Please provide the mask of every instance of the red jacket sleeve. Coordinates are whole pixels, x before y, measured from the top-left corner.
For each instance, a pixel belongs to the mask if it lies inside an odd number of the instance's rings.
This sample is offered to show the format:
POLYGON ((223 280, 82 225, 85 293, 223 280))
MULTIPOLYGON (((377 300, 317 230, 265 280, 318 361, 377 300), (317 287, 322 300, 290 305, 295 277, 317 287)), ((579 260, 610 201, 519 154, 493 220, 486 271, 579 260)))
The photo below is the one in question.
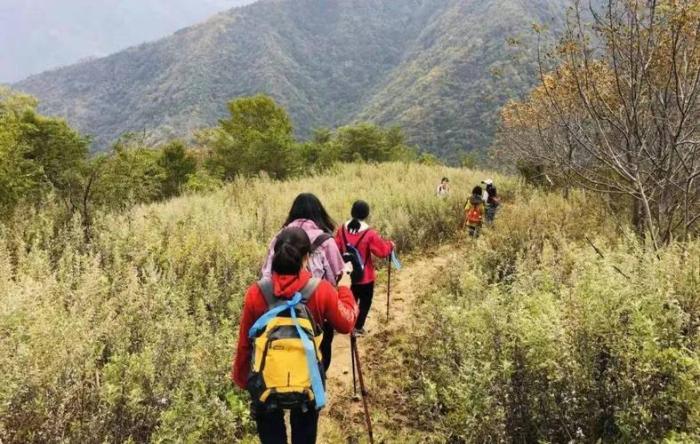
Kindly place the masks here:
POLYGON ((341 286, 336 290, 330 283, 323 281, 319 286, 316 296, 320 296, 322 313, 324 319, 328 320, 334 329, 342 334, 346 334, 351 332, 355 324, 359 311, 357 304, 351 290, 347 287, 341 286))
POLYGON ((393 250, 393 244, 389 241, 382 238, 377 232, 373 230, 369 235, 368 241, 370 250, 373 255, 381 258, 385 258, 389 256, 393 250))
POLYGON ((240 322, 238 342, 232 366, 232 371, 231 378, 238 386, 244 389, 246 388, 250 367, 249 361, 251 352, 251 343, 248 337, 248 332, 256 320, 264 311, 266 307, 262 307, 262 313, 260 303, 265 302, 256 283, 248 289, 245 297, 240 322))
POLYGON ((334 239, 338 248, 341 253, 341 256, 345 248, 341 231, 342 227, 337 229, 335 234, 334 239))

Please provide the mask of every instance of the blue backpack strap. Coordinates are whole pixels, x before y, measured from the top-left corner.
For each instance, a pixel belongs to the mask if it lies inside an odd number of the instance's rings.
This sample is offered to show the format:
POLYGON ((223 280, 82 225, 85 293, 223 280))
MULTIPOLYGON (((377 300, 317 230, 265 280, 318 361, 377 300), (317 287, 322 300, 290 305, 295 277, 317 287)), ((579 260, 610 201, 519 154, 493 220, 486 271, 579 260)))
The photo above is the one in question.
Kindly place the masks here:
MULTIPOLYGON (((264 329, 269 321, 277 316, 285 310, 295 307, 301 300, 301 294, 297 293, 291 300, 279 300, 279 304, 271 308, 260 317, 249 330, 248 337, 252 339, 252 338, 256 337, 259 332, 264 329)), ((291 310, 294 314, 295 310, 291 310)))
MULTIPOLYGON (((317 410, 321 410, 326 404, 325 390, 317 361, 315 345, 305 332, 301 328, 296 315, 296 310, 291 309, 291 315, 300 338, 301 338, 304 348, 311 378, 311 387, 314 394, 315 405, 317 410)), ((301 293, 296 293, 294 300, 301 300, 302 296, 301 293)))

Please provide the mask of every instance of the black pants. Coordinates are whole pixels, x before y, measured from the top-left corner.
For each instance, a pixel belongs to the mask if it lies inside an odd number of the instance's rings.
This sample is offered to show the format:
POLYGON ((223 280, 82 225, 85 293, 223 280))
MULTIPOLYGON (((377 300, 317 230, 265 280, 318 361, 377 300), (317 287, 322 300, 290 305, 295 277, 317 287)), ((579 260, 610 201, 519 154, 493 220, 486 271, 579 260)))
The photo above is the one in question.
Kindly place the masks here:
MULTIPOLYGON (((259 411, 255 412, 255 418, 257 427, 258 435, 262 444, 287 444, 287 437, 284 419, 284 410, 275 410, 270 412, 259 411)), ((318 412, 312 407, 305 412, 300 409, 293 409, 290 411, 291 433, 291 444, 315 444, 317 435, 318 417, 318 412)))
POLYGON ((320 345, 320 351, 321 351, 324 369, 327 373, 331 363, 332 353, 332 344, 334 336, 334 330, 330 323, 325 322, 323 326, 323 337, 322 341, 320 345))
MULTIPOLYGON (((355 284, 351 286, 351 290, 357 301, 359 302, 360 310, 355 326, 358 329, 364 328, 365 322, 371 307, 374 290, 374 282, 364 284, 355 284)), ((327 321, 323 326, 324 336, 320 348, 322 354, 324 370, 327 372, 330 366, 332 358, 332 344, 334 336, 334 329, 327 321)))
POLYGON ((488 205, 486 209, 486 219, 487 225, 489 225, 493 224, 497 210, 497 206, 492 205, 488 205))
POLYGON ((355 326, 356 329, 363 329, 372 304, 374 289, 374 282, 363 284, 355 284, 350 287, 355 298, 359 303, 359 314, 355 326))

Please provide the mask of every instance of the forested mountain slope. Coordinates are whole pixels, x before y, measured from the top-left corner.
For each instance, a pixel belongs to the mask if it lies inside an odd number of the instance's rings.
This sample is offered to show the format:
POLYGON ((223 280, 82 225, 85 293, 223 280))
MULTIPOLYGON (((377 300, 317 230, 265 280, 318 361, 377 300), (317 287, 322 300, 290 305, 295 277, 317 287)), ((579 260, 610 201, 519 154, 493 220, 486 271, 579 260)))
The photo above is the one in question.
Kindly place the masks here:
POLYGON ((1 0, 0 6, 0 82, 13 82, 21 80, 29 75, 95 57, 102 57, 136 44, 166 36, 183 27, 197 23, 217 12, 250 3, 254 0, 60 0, 1 0))
POLYGON ((205 23, 182 30, 165 39, 137 46, 102 59, 86 62, 28 78, 14 86, 40 98, 43 112, 64 116, 83 131, 95 136, 97 147, 103 147, 125 131, 145 131, 153 140, 186 135, 225 116, 225 103, 234 97, 262 92, 270 94, 290 111, 299 134, 306 137, 316 127, 338 125, 359 119, 375 120, 385 124, 401 124, 420 147, 454 158, 458 151, 482 147, 488 143, 493 123, 491 117, 509 95, 516 94, 534 81, 532 71, 513 63, 506 39, 530 34, 529 25, 561 16, 564 0, 540 0, 532 3, 515 0, 262 0, 254 4, 214 16, 205 23))
POLYGON ((500 108, 508 99, 516 96, 530 87, 537 78, 536 64, 524 61, 523 47, 535 48, 534 34, 528 26, 534 23, 543 23, 556 26, 564 17, 563 1, 537 0, 533 1, 458 1, 445 8, 420 34, 401 63, 388 77, 368 103, 364 105, 359 117, 383 124, 400 124, 411 139, 447 159, 464 148, 475 149, 488 147, 500 108), (518 43, 509 46, 508 39, 518 43))

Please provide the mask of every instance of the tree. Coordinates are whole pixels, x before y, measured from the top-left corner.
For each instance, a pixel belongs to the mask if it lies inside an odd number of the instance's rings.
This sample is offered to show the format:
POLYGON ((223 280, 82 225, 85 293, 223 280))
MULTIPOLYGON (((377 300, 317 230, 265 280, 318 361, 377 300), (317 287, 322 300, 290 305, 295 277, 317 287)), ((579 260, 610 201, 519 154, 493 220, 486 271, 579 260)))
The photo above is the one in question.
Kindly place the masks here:
POLYGON ((281 179, 293 173, 297 168, 297 160, 294 143, 292 124, 286 111, 275 103, 273 99, 264 95, 240 98, 232 101, 228 104, 230 119, 220 120, 220 126, 204 134, 205 141, 212 149, 212 157, 209 163, 210 168, 226 180, 231 180, 238 175, 253 175, 263 171, 274 178, 281 179))
POLYGON ((387 129, 368 123, 360 123, 355 125, 338 128, 335 139, 339 146, 341 160, 347 162, 359 161, 376 162, 407 160, 415 158, 415 152, 407 146, 404 135, 398 127, 387 129))
POLYGON ((157 150, 139 145, 130 135, 126 135, 114 146, 111 155, 96 156, 91 162, 93 181, 89 197, 90 204, 113 209, 123 210, 135 204, 152 202, 161 198, 163 186, 168 176, 166 172, 160 163, 161 153, 157 150))
POLYGON ((460 161, 460 166, 464 168, 471 169, 476 169, 479 163, 479 159, 477 155, 473 152, 468 152, 470 153, 465 153, 461 156, 460 161))
POLYGON ((164 176, 161 193, 164 198, 175 196, 180 194, 184 185, 186 184, 190 176, 196 171, 197 165, 197 161, 193 155, 187 152, 186 148, 183 142, 179 141, 173 141, 162 148, 157 164, 164 170, 164 176))
POLYGON ((7 127, 8 123, 4 117, 0 117, 0 216, 4 217, 9 215, 20 201, 24 200, 31 194, 36 194, 37 188, 41 173, 34 163, 26 159, 25 154, 28 150, 26 145, 22 144, 13 130, 7 127))
POLYGON ((330 129, 324 128, 319 128, 314 131, 313 136, 311 140, 298 146, 300 161, 303 170, 314 169, 318 171, 327 170, 335 163, 340 161, 341 156, 339 144, 334 140, 334 134, 330 129))
POLYGON ((503 112, 504 128, 500 138, 513 159, 544 170, 545 174, 570 185, 581 186, 611 198, 617 202, 629 201, 633 222, 640 233, 647 233, 655 246, 671 241, 676 233, 688 239, 700 219, 700 129, 697 124, 700 117, 700 2, 687 0, 641 2, 624 0, 607 0, 600 10, 592 9, 592 24, 585 24, 581 3, 575 0, 565 36, 554 51, 539 55, 541 82, 525 101, 510 103, 503 112))
POLYGON ((65 121, 41 116, 33 112, 26 112, 22 118, 25 125, 25 130, 22 137, 29 149, 24 156, 40 165, 42 184, 47 186, 61 198, 71 211, 73 208, 70 203, 76 193, 80 195, 81 179, 89 152, 89 140, 82 136, 67 125, 65 121))
POLYGON ((72 210, 71 200, 80 185, 80 178, 87 158, 89 141, 72 129, 62 120, 41 116, 36 111, 37 101, 32 97, 16 93, 6 88, 0 88, 0 212, 7 214, 20 202, 36 204, 50 192, 54 192, 65 204, 68 209, 72 210))
POLYGON ((426 152, 427 153, 422 153, 418 158, 418 163, 431 166, 443 165, 443 164, 438 157, 434 155, 426 152))

